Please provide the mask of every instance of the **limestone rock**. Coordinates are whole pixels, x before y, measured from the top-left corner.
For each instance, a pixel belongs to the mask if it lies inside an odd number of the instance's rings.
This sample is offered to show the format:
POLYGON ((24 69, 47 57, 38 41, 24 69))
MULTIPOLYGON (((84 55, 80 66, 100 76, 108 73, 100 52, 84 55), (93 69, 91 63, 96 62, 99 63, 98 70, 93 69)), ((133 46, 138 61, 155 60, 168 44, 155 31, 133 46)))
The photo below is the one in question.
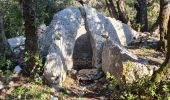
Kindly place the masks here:
POLYGON ((84 21, 81 16, 81 14, 79 8, 74 7, 70 7, 63 10, 54 15, 53 19, 49 26, 47 27, 45 35, 42 36, 46 38, 44 38, 41 44, 42 46, 41 51, 42 49, 43 56, 45 56, 47 55, 46 59, 44 73, 44 77, 50 82, 55 84, 53 85, 60 85, 64 80, 67 72, 69 69, 70 71, 73 66, 73 52, 76 40, 81 36, 86 33, 83 23, 84 21))
MULTIPOLYGON (((49 27, 44 24, 41 24, 38 28, 37 35, 38 33, 38 46, 41 59, 42 58, 46 57, 45 56, 44 52, 42 51, 44 51, 43 46, 44 44, 43 43, 45 42, 45 38, 47 37, 45 37, 47 33, 46 31, 47 29, 49 27)), ((47 42, 47 41, 46 40, 46 42, 47 42)))
POLYGON ((48 53, 48 49, 52 42, 53 42, 57 45, 60 50, 62 55, 64 58, 63 62, 65 62, 68 70, 69 70, 73 67, 73 63, 72 59, 73 53, 75 42, 78 37, 78 36, 82 36, 80 34, 86 34, 83 32, 78 35, 76 34, 81 31, 78 30, 82 28, 80 27, 83 27, 83 20, 81 16, 81 14, 79 8, 74 7, 70 7, 63 10, 54 15, 52 22, 51 22, 46 31, 45 39, 42 44, 43 45, 42 50, 44 53, 42 54, 46 55, 48 53))
POLYGON ((19 73, 23 70, 22 69, 18 64, 17 66, 15 66, 14 71, 15 73, 19 73))
POLYGON ((4 86, 2 82, 0 80, 0 90, 4 88, 4 86))
POLYGON ((109 39, 115 42, 114 43, 121 45, 125 45, 124 46, 130 43, 139 37, 139 34, 128 26, 128 25, 121 23, 121 22, 114 19, 108 18, 103 15, 95 10, 95 9, 90 7, 86 5, 84 5, 85 19, 85 25, 87 32, 88 33, 90 37, 90 41, 93 49, 93 60, 92 64, 97 68, 101 68, 101 57, 103 44, 106 39, 107 38, 103 38, 102 35, 107 35, 111 38, 109 39))
POLYGON ((48 81, 49 83, 54 84, 57 86, 62 86, 62 82, 65 80, 66 76, 67 69, 66 68, 66 64, 63 62, 63 58, 64 59, 60 50, 55 44, 52 44, 49 49, 49 53, 48 53, 44 67, 44 76, 48 81))
POLYGON ((79 80, 85 81, 96 80, 102 77, 103 76, 103 72, 101 70, 97 69, 83 69, 79 71, 77 77, 78 81, 79 80))
POLYGON ((23 36, 20 36, 16 37, 8 39, 8 42, 11 48, 15 54, 19 54, 20 52, 24 50, 25 39, 27 39, 23 36))
POLYGON ((123 70, 122 55, 119 48, 113 45, 111 41, 106 41, 104 44, 102 54, 102 69, 105 73, 109 72, 111 74, 118 80, 120 80, 120 79, 122 76, 123 70))
POLYGON ((146 77, 150 77, 153 73, 154 71, 158 69, 158 67, 153 65, 154 66, 148 66, 148 64, 146 62, 142 61, 135 62, 133 61, 128 61, 123 63, 124 67, 123 69, 124 71, 123 70, 124 78, 126 83, 131 83, 135 82, 140 79, 146 77))

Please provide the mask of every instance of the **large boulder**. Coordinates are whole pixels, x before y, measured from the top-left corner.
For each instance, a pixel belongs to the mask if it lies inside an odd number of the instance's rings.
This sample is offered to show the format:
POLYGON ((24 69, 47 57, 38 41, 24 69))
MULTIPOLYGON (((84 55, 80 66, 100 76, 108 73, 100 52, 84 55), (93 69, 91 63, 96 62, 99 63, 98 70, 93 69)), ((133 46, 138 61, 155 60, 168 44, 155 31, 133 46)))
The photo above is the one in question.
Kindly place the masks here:
POLYGON ((141 61, 140 60, 138 61, 133 62, 135 61, 128 61, 130 60, 123 62, 123 67, 124 65, 123 70, 124 81, 127 83, 132 83, 137 81, 142 78, 147 78, 151 76, 152 76, 153 72, 157 70, 158 68, 157 66, 153 65, 152 66, 147 64, 149 63, 146 61, 141 61))
POLYGON ((58 84, 61 86, 61 84, 64 80, 67 72, 69 69, 70 71, 73 66, 73 52, 76 40, 81 36, 86 33, 84 26, 84 21, 81 15, 80 9, 75 7, 71 7, 63 10, 54 15, 53 19, 49 26, 47 27, 46 31, 47 32, 42 35, 41 52, 46 58, 44 73, 44 77, 51 83, 58 84), (47 58, 46 56, 47 54, 47 58))
POLYGON ((122 55, 120 49, 113 44, 112 41, 107 40, 104 44, 102 54, 102 69, 105 73, 105 74, 109 73, 114 76, 117 80, 120 80, 123 74, 123 70, 122 55))
POLYGON ((50 83, 48 84, 54 84, 56 86, 62 86, 62 82, 65 80, 66 76, 67 70, 65 62, 63 62, 64 60, 64 58, 61 52, 60 47, 59 49, 57 45, 53 43, 50 47, 48 53, 48 54, 46 58, 45 66, 44 71, 44 75, 45 79, 50 83))
POLYGON ((120 49, 128 55, 135 59, 137 59, 137 57, 129 52, 123 46, 127 45, 127 44, 132 42, 139 37, 139 34, 131 29, 128 25, 122 23, 114 19, 108 18, 96 11, 95 9, 85 5, 81 9, 77 7, 70 7, 63 10, 54 15, 53 19, 50 24, 46 29, 44 33, 44 30, 42 30, 42 34, 43 33, 39 39, 40 45, 41 57, 46 57, 45 67, 44 71, 44 75, 47 80, 52 83, 60 85, 62 81, 64 81, 65 76, 66 72, 72 68, 73 68, 73 58, 80 57, 81 57, 81 54, 85 53, 85 57, 83 54, 82 58, 86 57, 88 54, 90 58, 92 54, 92 66, 96 68, 96 69, 100 69, 102 65, 102 55, 103 45, 106 39, 107 38, 101 37, 104 36, 108 36, 114 45, 120 49), (75 44, 87 46, 83 43, 89 43, 88 48, 89 49, 86 48, 85 52, 80 52, 79 51, 83 49, 76 48, 81 46, 75 46, 75 44), (81 37, 86 34, 87 39, 81 38, 81 37), (86 51, 90 50, 91 49, 92 49, 92 53, 86 51), (78 51, 78 53, 74 52, 74 49, 78 51), (73 57, 73 54, 77 54, 78 55, 73 57), (81 42, 76 43, 79 39, 81 42), (90 43, 86 41, 90 39, 90 43), (86 33, 87 30, 87 35, 86 33))
POLYGON ((113 19, 106 17, 100 13, 95 10, 96 9, 89 7, 91 6, 84 5, 82 12, 83 10, 84 12, 85 25, 88 35, 89 33, 90 39, 90 40, 93 50, 93 58, 92 65, 97 68, 101 68, 102 65, 101 64, 102 60, 101 60, 103 44, 105 40, 106 39, 102 37, 102 35, 109 36, 112 41, 116 44, 125 46, 130 43, 134 41, 139 37, 140 37, 138 33, 132 29, 127 25, 122 23, 121 22, 116 20, 112 18, 113 19))

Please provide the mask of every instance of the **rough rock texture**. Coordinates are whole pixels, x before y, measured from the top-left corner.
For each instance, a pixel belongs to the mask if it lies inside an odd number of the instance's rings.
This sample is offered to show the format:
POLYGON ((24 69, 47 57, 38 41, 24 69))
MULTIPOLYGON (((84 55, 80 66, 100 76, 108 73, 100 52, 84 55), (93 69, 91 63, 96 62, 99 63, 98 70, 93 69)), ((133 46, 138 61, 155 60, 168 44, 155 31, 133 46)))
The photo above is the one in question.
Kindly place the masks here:
POLYGON ((95 10, 95 9, 90 7, 86 5, 84 5, 85 19, 85 24, 88 35, 89 33, 91 43, 93 50, 93 58, 92 65, 96 67, 97 68, 101 68, 101 57, 103 44, 105 40, 106 39, 102 37, 102 35, 109 36, 111 41, 112 40, 115 43, 120 45, 124 45, 124 46, 138 39, 139 35, 136 31, 132 30, 129 26, 118 21, 114 19, 108 18, 103 15, 95 10))
MULTIPOLYGON (((66 64, 68 70, 72 68, 73 66, 72 56, 73 54, 74 46, 77 36, 81 36, 77 34, 83 25, 83 20, 81 16, 81 14, 79 8, 71 7, 72 8, 67 8, 61 11, 54 15, 53 19, 51 23, 47 29, 46 32, 45 38, 43 44, 44 47, 41 47, 44 49, 42 49, 44 53, 42 54, 46 55, 48 53, 48 49, 52 42, 53 42, 57 45, 60 50, 63 57, 64 57, 64 61, 66 64)), ((78 33, 81 34, 83 33, 78 33)))
POLYGON ((0 90, 4 88, 4 86, 2 82, 0 80, 0 90))
POLYGON ((72 68, 73 68, 74 63, 73 58, 90 58, 90 60, 92 56, 92 64, 94 68, 101 69, 103 44, 105 42, 106 38, 105 38, 100 35, 104 35, 109 36, 111 41, 120 49, 129 55, 132 55, 125 49, 120 45, 126 45, 134 40, 140 36, 126 25, 114 19, 111 19, 104 16, 91 7, 85 5, 84 7, 80 9, 76 7, 70 7, 63 10, 54 15, 52 22, 50 24, 45 31, 45 33, 43 29, 41 37, 39 38, 40 42, 40 46, 41 56, 46 58, 44 73, 45 78, 50 82, 55 84, 56 83, 61 84, 65 77, 66 72, 72 68), (82 38, 82 37, 86 37, 87 38, 82 38), (87 29, 87 33, 86 35, 86 31, 87 29), (90 40, 90 44, 89 42, 88 40, 90 40), (79 41, 79 43, 76 42, 79 41), (87 46, 87 48, 84 47, 87 46), (92 53, 91 51, 92 48, 92 53))
MULTIPOLYGON (((45 40, 46 37, 45 37, 47 34, 46 29, 49 27, 44 24, 43 24, 39 26, 38 29, 37 34, 38 32, 38 45, 40 56, 41 58, 45 58, 45 55, 43 54, 44 48, 43 49, 44 45, 43 47, 44 44, 43 44, 45 40)), ((47 42, 48 42, 48 41, 47 40, 47 42)))
POLYGON ((49 52, 46 58, 46 62, 44 66, 45 67, 44 70, 44 76, 48 81, 49 82, 52 84, 59 85, 57 86, 62 86, 62 82, 65 80, 66 76, 67 69, 66 66, 65 62, 63 62, 64 57, 63 56, 60 50, 57 45, 53 43, 50 47, 49 50, 49 52))
POLYGON ((158 69, 158 67, 153 65, 154 66, 148 66, 147 62, 148 63, 149 62, 142 61, 136 62, 132 61, 128 61, 123 63, 124 69, 123 67, 124 81, 127 83, 131 83, 135 82, 140 79, 146 77, 148 77, 152 75, 154 71, 158 69))
POLYGON ((22 51, 24 50, 25 38, 24 36, 20 36, 16 37, 8 39, 8 42, 10 46, 12 51, 17 55, 18 54, 22 51))
POLYGON ((71 7, 63 10, 54 15, 52 22, 50 24, 47 28, 45 35, 42 36, 45 38, 42 38, 43 40, 41 44, 42 46, 41 48, 43 56, 47 56, 45 64, 44 75, 46 79, 50 82, 55 84, 59 83, 60 86, 63 81, 64 81, 67 71, 71 69, 73 66, 73 52, 76 40, 81 36, 86 33, 85 29, 83 24, 84 22, 81 16, 81 14, 79 8, 71 7))
POLYGON ((83 69, 79 71, 77 77, 78 80, 87 81, 92 80, 96 80, 102 77, 103 76, 103 72, 101 70, 97 69, 83 69))
POLYGON ((105 73, 109 72, 111 74, 118 80, 120 80, 121 76, 122 78, 123 70, 122 55, 119 48, 113 45, 112 41, 109 41, 109 40, 105 42, 103 47, 102 56, 102 69, 105 73))

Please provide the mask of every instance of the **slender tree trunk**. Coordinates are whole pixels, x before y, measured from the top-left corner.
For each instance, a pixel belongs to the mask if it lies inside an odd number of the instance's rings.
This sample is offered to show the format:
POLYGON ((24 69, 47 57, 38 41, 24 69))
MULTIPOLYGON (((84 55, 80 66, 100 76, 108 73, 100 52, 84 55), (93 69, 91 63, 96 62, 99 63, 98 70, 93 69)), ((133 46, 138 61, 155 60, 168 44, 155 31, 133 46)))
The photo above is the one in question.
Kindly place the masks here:
POLYGON ((118 10, 119 16, 119 20, 120 20, 124 23, 130 25, 130 21, 128 16, 127 13, 126 9, 125 8, 125 4, 124 0, 118 0, 117 3, 118 10))
POLYGON ((157 29, 159 33, 160 31, 160 27, 159 26, 162 13, 163 8, 164 0, 160 0, 160 10, 159 15, 156 21, 153 25, 150 30, 151 33, 155 32, 157 29))
POLYGON ((136 10, 137 8, 137 14, 136 16, 137 20, 138 23, 138 20, 141 26, 141 31, 143 32, 148 31, 148 24, 147 11, 147 4, 146 0, 136 0, 138 1, 138 5, 135 5, 136 10))
POLYGON ((160 30, 160 40, 158 44, 158 50, 162 51, 166 51, 167 41, 166 39, 168 27, 168 22, 170 14, 170 4, 165 3, 167 4, 165 4, 164 2, 163 7, 163 8, 160 20, 160 26, 159 24, 160 30))
MULTIPOLYGON (((156 71, 155 71, 153 75, 152 74, 151 82, 155 83, 159 83, 162 79, 163 75, 165 75, 167 70, 168 67, 169 69, 170 65, 170 20, 166 23, 168 23, 168 32, 167 37, 168 41, 167 46, 167 51, 166 58, 164 62, 160 68, 156 71)), ((170 15, 169 18, 167 19, 170 19, 170 15)))
POLYGON ((38 35, 37 37, 37 32, 35 31, 37 31, 35 23, 36 23, 35 20, 36 20, 35 11, 35 5, 34 0, 23 0, 23 4, 22 2, 23 8, 23 15, 25 23, 24 25, 25 27, 25 34, 26 38, 25 45, 25 50, 27 59, 25 68, 26 72, 31 72, 36 66, 36 59, 38 56, 38 48, 37 39, 38 35))
POLYGON ((112 17, 113 19, 114 15, 112 13, 111 8, 110 10, 110 5, 108 1, 109 0, 105 0, 107 8, 109 12, 111 18, 112 17))
POLYGON ((118 17, 116 9, 112 0, 105 0, 107 7, 111 16, 112 17, 116 19, 118 19, 118 17))
POLYGON ((4 32, 3 29, 3 22, 1 18, 0 19, 0 59, 2 57, 11 55, 12 52, 11 51, 8 43, 4 32))

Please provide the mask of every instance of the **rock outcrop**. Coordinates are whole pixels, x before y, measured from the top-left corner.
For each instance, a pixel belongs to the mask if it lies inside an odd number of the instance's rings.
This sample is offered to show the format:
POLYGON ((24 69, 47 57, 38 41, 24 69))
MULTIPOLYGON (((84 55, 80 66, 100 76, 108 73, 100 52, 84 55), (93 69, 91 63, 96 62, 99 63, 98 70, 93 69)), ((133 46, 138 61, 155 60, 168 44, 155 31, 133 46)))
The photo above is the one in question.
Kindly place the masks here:
POLYGON ((101 60, 103 44, 106 39, 107 38, 103 38, 102 35, 107 36, 109 36, 110 40, 111 40, 116 44, 120 45, 124 45, 125 46, 130 43, 136 40, 139 36, 139 34, 128 26, 128 25, 122 23, 114 19, 108 18, 103 15, 95 10, 95 9, 90 7, 86 5, 85 4, 82 11, 84 11, 85 26, 88 34, 89 34, 90 38, 90 40, 93 50, 93 58, 92 65, 97 68, 101 68, 102 65, 101 64, 102 60, 101 60))
POLYGON ((54 84, 58 86, 62 86, 62 83, 65 79, 66 78, 66 74, 67 70, 65 62, 63 62, 65 58, 64 58, 60 49, 57 45, 53 43, 50 47, 48 53, 47 57, 46 58, 46 62, 44 66, 45 66, 44 71, 44 76, 48 81, 50 84, 54 84))
POLYGON ((60 84, 64 81, 67 71, 70 70, 73 66, 73 52, 75 44, 76 39, 82 35, 86 33, 87 32, 82 31, 84 26, 83 24, 84 22, 82 16, 81 18, 81 13, 79 9, 79 8, 74 7, 70 7, 63 10, 54 15, 53 19, 51 23, 48 27, 45 34, 42 39, 43 39, 41 45, 42 43, 42 48, 41 48, 43 56, 46 56, 47 54, 47 58, 45 64, 44 75, 47 80, 52 83, 57 84, 62 85, 60 84), (55 81, 58 80, 57 82, 55 81))
POLYGON ((121 80, 119 79, 121 78, 123 74, 123 70, 122 55, 120 49, 113 44, 112 41, 107 40, 104 44, 102 54, 102 69, 105 73, 105 74, 109 73, 114 76, 117 80, 121 80))
POLYGON ((158 68, 158 67, 154 65, 150 66, 147 65, 149 64, 145 61, 135 61, 137 62, 131 61, 127 61, 123 63, 124 69, 123 67, 123 71, 124 81, 127 83, 132 83, 137 81, 142 78, 147 78, 153 74, 153 72, 157 70, 158 68))
MULTIPOLYGON (((45 31, 43 30, 40 38, 39 39, 40 45, 41 57, 46 57, 44 73, 45 78, 51 83, 61 85, 62 81, 64 81, 67 71, 73 68, 73 58, 76 57, 76 56, 73 57, 73 54, 78 54, 79 58, 80 57, 82 53, 81 52, 77 53, 73 51, 76 50, 81 50, 79 49, 74 48, 79 46, 77 45, 83 44, 84 46, 83 42, 81 41, 82 43, 76 43, 80 36, 81 37, 86 34, 88 39, 80 39, 83 40, 90 40, 90 44, 87 46, 91 46, 92 52, 92 54, 90 50, 87 54, 92 55, 92 67, 98 69, 102 68, 102 55, 103 45, 106 39, 107 38, 101 37, 104 36, 108 36, 114 45, 124 52, 128 55, 135 59, 137 59, 137 57, 132 54, 126 49, 122 46, 124 46, 132 42, 139 37, 139 35, 127 25, 120 22, 114 19, 108 18, 104 16, 93 8, 89 7, 91 6, 83 5, 85 6, 81 8, 75 7, 70 7, 63 10, 54 15, 52 22, 50 24, 45 31), (76 44, 77 46, 74 45, 76 44)), ((85 41, 84 43, 89 43, 89 42, 85 41)), ((83 56, 84 57, 88 55, 83 56)), ((94 76, 96 76, 95 73, 94 76)))

